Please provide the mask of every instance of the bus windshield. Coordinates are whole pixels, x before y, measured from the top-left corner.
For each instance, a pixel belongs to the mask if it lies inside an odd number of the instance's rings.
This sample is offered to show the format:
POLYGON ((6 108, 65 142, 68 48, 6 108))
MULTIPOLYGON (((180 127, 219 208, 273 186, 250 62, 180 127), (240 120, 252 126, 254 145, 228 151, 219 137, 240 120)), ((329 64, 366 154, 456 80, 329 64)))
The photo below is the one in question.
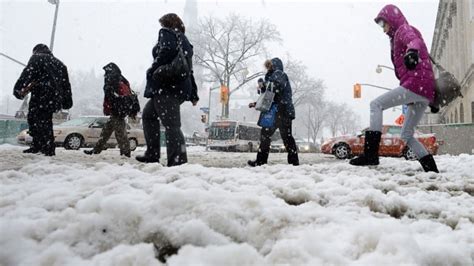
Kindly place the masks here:
POLYGON ((213 123, 210 129, 209 136, 210 139, 217 140, 230 140, 235 138, 235 135, 236 123, 233 123, 227 122, 225 123, 213 123))

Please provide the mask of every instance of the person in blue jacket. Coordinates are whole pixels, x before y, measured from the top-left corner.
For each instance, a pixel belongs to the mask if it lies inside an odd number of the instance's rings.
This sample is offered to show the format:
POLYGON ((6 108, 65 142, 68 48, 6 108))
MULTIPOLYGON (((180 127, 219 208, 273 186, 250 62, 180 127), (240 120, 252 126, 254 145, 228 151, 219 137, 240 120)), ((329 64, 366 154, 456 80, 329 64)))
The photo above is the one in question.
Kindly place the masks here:
MULTIPOLYGON (((260 86, 260 91, 263 93, 269 84, 272 83, 275 92, 274 103, 277 109, 274 125, 269 127, 267 126, 261 128, 260 147, 258 151, 256 160, 248 161, 248 165, 253 167, 267 164, 269 155, 272 135, 279 129, 282 140, 288 153, 288 163, 295 166, 299 165, 298 151, 295 140, 292 134, 292 122, 295 118, 295 110, 292 98, 292 89, 288 77, 284 71, 283 62, 278 58, 274 58, 265 62, 265 68, 268 70, 265 76, 265 80, 259 80, 260 86)), ((255 107, 256 103, 251 103, 249 107, 255 107)), ((262 113, 259 123, 260 124, 263 117, 262 113)))

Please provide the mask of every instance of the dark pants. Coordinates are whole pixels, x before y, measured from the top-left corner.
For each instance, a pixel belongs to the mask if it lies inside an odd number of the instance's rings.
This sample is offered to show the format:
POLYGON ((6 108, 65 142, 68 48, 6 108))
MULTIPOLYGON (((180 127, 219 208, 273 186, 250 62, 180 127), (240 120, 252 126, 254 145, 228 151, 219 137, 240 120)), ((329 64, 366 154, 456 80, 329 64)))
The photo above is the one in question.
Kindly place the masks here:
POLYGON ((180 105, 184 102, 174 97, 160 96, 156 96, 147 102, 143 110, 142 120, 143 122, 143 127, 147 148, 145 156, 158 160, 160 157, 160 120, 165 129, 166 137, 167 156, 168 160, 168 166, 173 166, 187 163, 186 145, 184 136, 181 130, 180 105))
POLYGON ((33 140, 32 141, 31 147, 36 150, 48 156, 55 156, 55 145, 54 140, 53 125, 52 121, 53 113, 49 112, 35 111, 30 110, 28 114, 29 133, 33 140))
POLYGON ((271 138, 277 129, 279 129, 282 140, 288 153, 288 164, 299 165, 298 151, 294 137, 292 135, 292 120, 288 118, 277 115, 276 126, 272 128, 262 128, 261 132, 260 141, 260 148, 257 154, 257 164, 267 164, 269 155, 271 142, 271 138))
POLYGON ((121 155, 130 156, 130 144, 128 139, 125 118, 111 116, 107 122, 102 129, 100 137, 94 148, 94 153, 99 153, 104 150, 105 150, 107 142, 115 131, 115 136, 119 146, 121 155))

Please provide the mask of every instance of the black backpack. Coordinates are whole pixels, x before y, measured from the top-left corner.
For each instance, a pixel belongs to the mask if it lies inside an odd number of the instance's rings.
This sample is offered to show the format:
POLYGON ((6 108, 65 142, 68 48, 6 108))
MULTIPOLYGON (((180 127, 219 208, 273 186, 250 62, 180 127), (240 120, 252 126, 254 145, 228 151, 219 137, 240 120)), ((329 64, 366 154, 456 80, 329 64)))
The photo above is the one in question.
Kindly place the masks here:
POLYGON ((191 75, 192 69, 192 65, 191 60, 187 58, 183 50, 183 43, 182 38, 180 33, 173 32, 175 33, 178 40, 177 50, 177 54, 171 63, 159 66, 153 73, 153 78, 164 83, 173 83, 186 80, 191 75))
POLYGON ((68 76, 67 69, 60 60, 51 55, 52 59, 50 64, 45 68, 48 73, 52 79, 52 83, 54 86, 56 91, 55 95, 55 99, 57 107, 55 111, 60 111, 61 109, 66 110, 72 108, 73 104, 72 94, 71 87, 68 76))
POLYGON ((431 60, 436 67, 438 71, 438 76, 436 79, 435 94, 435 98, 434 102, 430 104, 431 110, 433 113, 437 113, 442 107, 446 106, 452 102, 459 97, 463 97, 461 90, 462 88, 459 82, 452 73, 447 71, 430 56, 431 60))
POLYGON ((140 111, 140 106, 137 94, 133 91, 127 83, 123 81, 119 81, 119 88, 118 92, 119 96, 117 100, 116 101, 116 109, 119 115, 122 116, 136 116, 140 111))

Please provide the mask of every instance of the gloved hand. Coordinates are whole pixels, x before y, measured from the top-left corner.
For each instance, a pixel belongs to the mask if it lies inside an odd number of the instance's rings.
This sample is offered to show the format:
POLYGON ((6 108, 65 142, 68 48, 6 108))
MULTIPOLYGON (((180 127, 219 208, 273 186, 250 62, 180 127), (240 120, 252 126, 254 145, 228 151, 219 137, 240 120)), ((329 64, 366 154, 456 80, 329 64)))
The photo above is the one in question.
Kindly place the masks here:
POLYGON ((419 62, 419 56, 418 51, 414 50, 409 50, 406 54, 404 58, 404 63, 408 70, 414 70, 419 62))

